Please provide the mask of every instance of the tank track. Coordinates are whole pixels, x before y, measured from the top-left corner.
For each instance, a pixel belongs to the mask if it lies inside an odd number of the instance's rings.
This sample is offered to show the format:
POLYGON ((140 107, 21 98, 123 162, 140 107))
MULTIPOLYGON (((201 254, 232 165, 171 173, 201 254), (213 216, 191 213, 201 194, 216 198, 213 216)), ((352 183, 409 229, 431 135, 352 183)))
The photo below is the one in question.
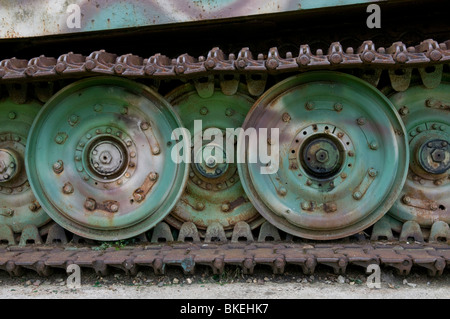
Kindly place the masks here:
MULTIPOLYGON (((257 264, 271 267, 275 274, 282 274, 287 265, 299 265, 305 274, 313 274, 317 265, 330 266, 336 274, 344 273, 348 265, 364 267, 373 264, 396 268, 401 275, 409 274, 413 266, 426 268, 430 275, 441 275, 445 268, 450 268, 450 245, 436 242, 431 238, 427 244, 422 239, 413 243, 405 242, 410 239, 420 239, 420 235, 414 236, 416 229, 409 224, 402 228, 399 240, 381 242, 374 236, 370 242, 364 232, 357 237, 338 241, 319 243, 312 241, 294 242, 294 237, 280 232, 268 223, 262 224, 255 242, 252 232, 246 223, 242 222, 235 226, 231 240, 227 239, 220 226, 210 224, 204 239, 200 239, 195 225, 186 222, 180 229, 177 241, 169 245, 162 243, 174 241, 172 231, 166 223, 160 223, 153 229, 150 244, 144 235, 137 239, 142 244, 123 247, 119 250, 113 247, 102 250, 95 242, 87 240, 80 246, 82 239, 73 234, 72 244, 61 246, 55 243, 67 244, 66 232, 57 225, 45 226, 41 231, 31 225, 22 232, 19 246, 14 245, 0 248, 0 268, 12 275, 19 275, 24 268, 32 269, 42 276, 48 276, 54 268, 66 268, 71 262, 94 270, 103 276, 109 268, 118 268, 133 276, 140 267, 152 268, 156 274, 164 274, 166 266, 180 266, 185 273, 192 273, 196 264, 210 266, 214 273, 221 273, 226 265, 239 265, 245 274, 251 274, 257 264), (40 236, 48 237, 45 246, 40 236)), ((344 49, 339 42, 332 43, 325 55, 321 49, 312 53, 309 45, 301 45, 296 58, 289 52, 282 58, 277 48, 271 48, 267 54, 258 54, 256 60, 249 48, 243 48, 237 55, 231 54, 227 56, 218 48, 212 48, 206 57, 195 58, 185 53, 174 60, 160 54, 145 58, 131 54, 119 56, 102 50, 93 52, 88 56, 71 53, 63 54, 57 58, 41 56, 27 60, 12 58, 0 61, 0 85, 5 86, 10 97, 19 103, 25 102, 30 96, 29 85, 34 87, 34 95, 43 103, 53 95, 55 88, 53 84, 98 75, 113 75, 138 80, 150 80, 155 87, 165 80, 192 81, 200 94, 211 89, 209 85, 218 76, 223 92, 234 92, 243 76, 251 95, 258 96, 264 93, 268 77, 314 70, 340 70, 354 74, 377 87, 383 74, 387 73, 391 87, 397 91, 406 90, 410 84, 413 69, 417 69, 425 87, 434 87, 448 70, 450 59, 450 40, 441 43, 428 39, 413 47, 407 47, 403 42, 396 42, 387 48, 375 48, 373 41, 365 41, 357 49, 351 48, 344 49)))

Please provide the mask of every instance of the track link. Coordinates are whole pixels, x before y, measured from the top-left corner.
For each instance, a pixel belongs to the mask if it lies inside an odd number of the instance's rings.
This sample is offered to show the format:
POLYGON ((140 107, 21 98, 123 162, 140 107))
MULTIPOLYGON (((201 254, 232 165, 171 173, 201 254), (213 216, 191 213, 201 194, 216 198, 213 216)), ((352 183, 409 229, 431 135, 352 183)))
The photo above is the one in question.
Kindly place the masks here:
POLYGON ((241 267, 244 274, 252 274, 255 268, 263 265, 271 268, 274 274, 283 274, 287 265, 296 265, 306 274, 313 274, 318 265, 328 266, 337 274, 343 274, 350 265, 360 266, 363 271, 371 264, 395 268, 400 275, 408 275, 413 267, 425 268, 430 276, 441 275, 445 268, 450 268, 450 246, 442 244, 403 244, 384 242, 366 242, 344 244, 340 243, 312 244, 285 242, 261 243, 199 244, 193 243, 153 244, 125 247, 119 250, 113 247, 101 251, 99 247, 81 246, 60 247, 44 246, 23 247, 13 246, 0 249, 0 269, 7 271, 11 275, 16 276, 21 274, 24 268, 34 270, 39 276, 49 276, 54 268, 66 269, 68 265, 75 264, 81 267, 93 269, 98 275, 106 275, 111 268, 120 269, 130 275, 136 275, 139 269, 152 269, 156 275, 164 274, 167 266, 176 266, 181 268, 186 275, 194 273, 196 265, 210 266, 214 274, 221 274, 226 266, 231 265, 241 267))

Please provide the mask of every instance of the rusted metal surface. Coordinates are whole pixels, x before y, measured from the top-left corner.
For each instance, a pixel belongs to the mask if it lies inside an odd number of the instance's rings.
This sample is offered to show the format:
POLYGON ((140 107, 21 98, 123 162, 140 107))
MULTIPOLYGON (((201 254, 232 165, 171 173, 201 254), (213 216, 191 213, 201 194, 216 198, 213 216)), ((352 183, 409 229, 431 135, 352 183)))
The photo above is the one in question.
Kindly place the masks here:
POLYGON ((295 11, 305 11, 322 8, 381 2, 386 0, 333 0, 321 1, 301 0, 297 1, 287 0, 270 1, 262 0, 249 0, 245 1, 231 0, 133 0, 129 1, 111 0, 20 0, 16 1, 2 0, 0 4, 0 38, 11 38, 30 37, 91 31, 110 30, 124 28, 151 26, 189 22, 236 18, 266 14, 272 14, 295 11), (80 15, 79 26, 74 27, 68 20, 74 21, 74 14, 79 13, 70 5, 78 5, 80 15))
POLYGON ((440 275, 450 267, 450 250, 447 245, 433 244, 416 244, 376 242, 310 244, 285 242, 275 242, 271 243, 227 243, 223 244, 191 243, 178 243, 170 245, 162 245, 158 244, 127 247, 118 250, 114 247, 103 250, 90 246, 65 248, 53 246, 6 247, 0 248, 0 268, 12 275, 19 275, 24 268, 33 270, 40 276, 49 276, 54 268, 64 268, 73 263, 81 267, 95 270, 98 274, 105 275, 112 269, 119 269, 133 276, 140 270, 151 269, 157 274, 164 274, 167 266, 178 266, 186 273, 195 273, 195 265, 205 265, 210 267, 214 273, 221 274, 227 265, 234 265, 242 268, 244 274, 252 274, 255 267, 270 266, 275 274, 283 274, 286 266, 295 265, 306 274, 313 274, 317 266, 321 265, 329 267, 336 273, 345 273, 347 267, 351 265, 359 266, 363 273, 369 264, 377 264, 383 267, 396 269, 400 274, 408 275, 413 266, 426 269, 431 276, 440 275))

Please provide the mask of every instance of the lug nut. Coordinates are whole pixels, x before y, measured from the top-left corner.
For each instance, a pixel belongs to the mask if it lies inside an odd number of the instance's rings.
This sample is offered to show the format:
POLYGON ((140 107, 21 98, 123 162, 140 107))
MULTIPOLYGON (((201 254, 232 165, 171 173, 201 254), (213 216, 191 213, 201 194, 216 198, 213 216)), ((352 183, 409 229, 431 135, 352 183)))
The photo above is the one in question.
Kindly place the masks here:
POLYGON ((305 108, 308 110, 313 110, 314 108, 314 102, 306 102, 305 104, 305 108))
POLYGON ((338 103, 334 104, 334 109, 338 112, 340 112, 343 108, 343 107, 341 103, 338 103))
POLYGON ((140 126, 142 130, 148 130, 149 128, 150 127, 148 122, 142 122, 140 126))
POLYGON ((110 211, 113 212, 117 212, 119 210, 119 206, 116 204, 112 204, 110 207, 110 211))
POLYGON ((411 202, 411 198, 409 196, 405 195, 404 195, 402 199, 402 201, 406 204, 410 204, 411 202))
POLYGON ((282 121, 285 122, 289 122, 291 120, 291 116, 287 113, 283 113, 282 117, 282 121))
POLYGON ((74 189, 71 183, 67 182, 69 183, 64 184, 63 189, 63 193, 66 194, 70 194, 74 192, 74 189))
POLYGON ((281 187, 279 190, 279 194, 282 196, 285 196, 287 193, 287 191, 285 187, 281 187))
POLYGON ((84 207, 89 210, 91 210, 91 211, 95 209, 96 205, 96 204, 95 200, 91 199, 87 199, 85 202, 85 203, 84 207))
POLYGON ((376 170, 372 168, 370 168, 368 173, 370 177, 374 177, 377 176, 377 172, 378 174, 377 170, 376 170))
POLYGON ((53 168, 54 172, 58 174, 62 172, 64 170, 64 166, 62 161, 60 160, 57 161, 53 164, 53 168))

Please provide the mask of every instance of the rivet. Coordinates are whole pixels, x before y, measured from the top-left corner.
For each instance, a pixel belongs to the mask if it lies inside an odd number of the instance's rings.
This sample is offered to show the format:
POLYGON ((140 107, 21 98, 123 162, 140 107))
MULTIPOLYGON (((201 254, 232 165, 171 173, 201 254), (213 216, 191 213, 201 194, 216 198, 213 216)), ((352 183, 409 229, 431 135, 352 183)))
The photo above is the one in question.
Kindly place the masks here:
POLYGON ((202 115, 206 115, 208 113, 208 109, 206 107, 202 107, 200 110, 200 114, 202 115))
POLYGON ((119 210, 119 206, 116 204, 112 204, 110 207, 111 212, 117 212, 119 210))
POLYGON ((123 107, 120 111, 121 114, 124 115, 128 113, 128 107, 123 107))
POLYGON ((87 135, 86 133, 86 138, 88 139, 92 138, 92 135, 88 133, 87 135))
POLYGON ((133 159, 134 158, 136 157, 136 153, 134 151, 130 153, 130 155, 133 159))
POLYGON ((340 175, 342 179, 344 179, 348 176, 347 175, 344 171, 343 173, 340 174, 342 175, 340 175))
POLYGON ((230 207, 228 204, 222 204, 221 206, 221 210, 225 212, 229 211, 230 207))
POLYGON ((285 196, 287 193, 287 192, 286 188, 282 187, 279 189, 279 193, 281 196, 285 196))
POLYGON ((98 112, 102 111, 102 105, 98 104, 97 103, 94 107, 94 111, 98 112))
POLYGON ((38 205, 34 204, 36 203, 31 203, 28 208, 29 208, 30 211, 34 212, 38 209, 38 205))
POLYGON ((357 119, 357 124, 360 125, 360 126, 365 124, 366 123, 366 119, 363 117, 357 119))
POLYGON ((437 210, 438 206, 436 203, 431 203, 430 205, 430 209, 434 211, 435 210, 437 210))
POLYGON ((202 203, 200 202, 196 204, 196 209, 199 210, 203 210, 205 207, 206 206, 202 203))
POLYGON ((132 141, 131 140, 127 140, 126 143, 127 146, 131 146, 132 145, 132 141))
POLYGON ((152 171, 149 175, 150 180, 151 180, 153 181, 157 179, 158 175, 157 173, 153 172, 152 171))
POLYGON ((337 135, 340 139, 341 138, 344 136, 344 133, 340 132, 338 132, 337 135))
POLYGON ((106 131, 108 134, 112 132, 112 129, 111 128, 107 128, 106 131))
POLYGON ((308 179, 306 183, 306 185, 311 186, 312 185, 312 181, 308 179))
POLYGON ((227 117, 228 116, 232 116, 234 112, 232 109, 228 108, 227 108, 225 113, 227 117))
POLYGON ((369 149, 376 150, 378 149, 378 144, 374 141, 372 141, 369 146, 371 148, 369 149))
POLYGON ((158 155, 160 152, 160 148, 159 147, 155 147, 151 150, 153 150, 153 154, 156 155, 158 155))
POLYGON ((11 118, 12 120, 16 118, 17 116, 18 115, 14 112, 9 112, 8 116, 10 120, 11 118))
POLYGON ((423 128, 419 126, 419 127, 416 128, 416 130, 419 134, 420 133, 423 131, 423 128))
POLYGON ((351 151, 348 151, 348 156, 353 157, 355 155, 353 151, 349 150, 351 151))

